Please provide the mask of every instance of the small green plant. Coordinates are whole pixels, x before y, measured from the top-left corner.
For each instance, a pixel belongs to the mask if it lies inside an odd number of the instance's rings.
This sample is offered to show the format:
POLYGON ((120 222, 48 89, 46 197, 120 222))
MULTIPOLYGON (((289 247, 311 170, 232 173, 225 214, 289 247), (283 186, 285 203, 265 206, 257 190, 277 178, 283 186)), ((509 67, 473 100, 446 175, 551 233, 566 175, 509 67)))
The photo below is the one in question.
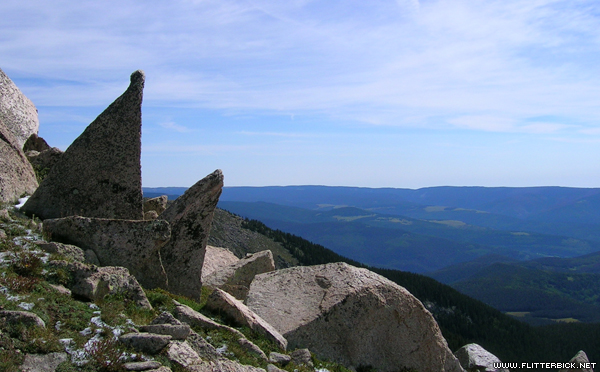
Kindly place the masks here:
POLYGON ((19 275, 26 277, 36 277, 40 276, 44 267, 44 264, 40 257, 35 253, 23 250, 13 250, 12 254, 12 258, 11 267, 14 272, 19 275))
POLYGON ((25 277, 20 275, 8 273, 6 276, 0 277, 0 285, 8 288, 11 292, 15 292, 21 294, 25 293, 29 293, 34 290, 35 286, 40 283, 40 279, 36 277, 25 277))
POLYGON ((115 372, 123 370, 123 361, 125 358, 125 351, 114 337, 109 337, 92 344, 89 348, 87 353, 90 361, 89 364, 95 368, 98 372, 115 372))

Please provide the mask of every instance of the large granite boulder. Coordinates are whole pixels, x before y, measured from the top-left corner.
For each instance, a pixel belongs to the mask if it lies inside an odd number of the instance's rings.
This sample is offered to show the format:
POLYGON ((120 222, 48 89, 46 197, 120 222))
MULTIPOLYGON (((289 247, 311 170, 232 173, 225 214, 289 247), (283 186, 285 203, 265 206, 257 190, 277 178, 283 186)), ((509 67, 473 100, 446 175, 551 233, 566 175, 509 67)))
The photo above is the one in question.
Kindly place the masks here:
POLYGON ((32 166, 24 154, 19 145, 17 140, 6 125, 4 119, 0 117, 0 202, 6 202, 10 203, 14 202, 23 194, 33 194, 38 187, 38 183, 32 166))
POLYGON ((434 318, 419 300, 402 287, 371 271, 354 267, 344 263, 335 263, 317 266, 289 268, 255 276, 245 303, 249 308, 277 329, 288 341, 288 348, 308 348, 320 358, 332 360, 353 368, 370 366, 382 372, 390 372, 405 369, 413 369, 423 372, 463 372, 459 362, 449 349, 434 318))
POLYGON ((165 221, 119 220, 73 216, 64 218, 45 220, 43 224, 43 233, 54 241, 75 245, 85 250, 92 250, 101 266, 119 266, 126 267, 146 289, 159 288, 167 288, 167 276, 161 262, 161 249, 167 242, 171 236, 169 223, 165 221))
POLYGON ((250 285, 256 275, 276 270, 272 252, 268 250, 248 255, 248 256, 235 262, 215 270, 209 275, 203 277, 203 284, 215 288, 221 288, 243 302, 246 298, 250 285))
POLYGON ((4 122, 11 134, 15 139, 15 147, 22 150, 25 143, 30 136, 38 133, 39 123, 37 110, 35 106, 20 90, 4 72, 0 68, 0 121, 4 122))
POLYGON ((168 288, 170 292, 194 298, 199 298, 201 293, 201 275, 206 246, 215 209, 222 191, 223 183, 223 175, 221 170, 217 170, 199 181, 178 198, 159 216, 159 220, 168 221, 171 225, 171 239, 161 250, 162 262, 168 277, 168 288))
POLYGON ((143 220, 141 180, 141 108, 144 83, 144 75, 142 71, 136 71, 131 76, 131 82, 127 90, 90 124, 62 155, 46 176, 37 190, 22 208, 25 213, 34 214, 42 219, 57 218, 75 215, 103 218, 139 220, 143 220))
POLYGON ((464 346, 455 352, 455 355, 458 359, 462 367, 468 372, 508 372, 508 369, 504 368, 495 368, 493 364, 501 363, 500 359, 489 352, 479 345, 474 343, 472 343, 464 346))

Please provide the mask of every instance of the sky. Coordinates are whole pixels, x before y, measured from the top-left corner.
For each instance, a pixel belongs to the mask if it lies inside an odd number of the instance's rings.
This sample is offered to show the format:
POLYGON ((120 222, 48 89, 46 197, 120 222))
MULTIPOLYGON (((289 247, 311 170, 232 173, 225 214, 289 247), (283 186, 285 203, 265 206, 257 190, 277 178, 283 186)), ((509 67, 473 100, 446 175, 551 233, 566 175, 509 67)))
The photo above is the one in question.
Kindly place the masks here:
POLYGON ((127 89, 130 73, 141 68, 146 75, 142 113, 142 178, 144 187, 190 186, 216 169, 223 169, 226 186, 312 185, 415 188, 434 186, 547 186, 600 187, 600 3, 596 0, 221 0, 102 0, 5 0, 0 3, 0 67, 38 107, 41 137, 63 150, 116 98, 127 89))

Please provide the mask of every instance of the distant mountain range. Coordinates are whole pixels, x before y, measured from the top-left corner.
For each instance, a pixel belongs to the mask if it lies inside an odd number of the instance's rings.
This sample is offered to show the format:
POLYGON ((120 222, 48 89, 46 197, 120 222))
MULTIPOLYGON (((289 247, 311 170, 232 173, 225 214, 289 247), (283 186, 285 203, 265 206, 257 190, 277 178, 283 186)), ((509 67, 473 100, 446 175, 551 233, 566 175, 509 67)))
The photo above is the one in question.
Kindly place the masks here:
MULTIPOLYGON (((289 186, 285 187, 225 187, 220 199, 219 207, 241 216, 262 221, 269 227, 292 233, 329 248, 341 255, 372 266, 426 274, 492 306, 534 323, 550 319, 600 321, 600 263, 600 241, 600 188, 535 187, 527 188, 438 187, 414 190, 408 189, 308 186, 289 186)), ((145 196, 168 194, 172 199, 183 193, 185 188, 144 189, 145 196)))

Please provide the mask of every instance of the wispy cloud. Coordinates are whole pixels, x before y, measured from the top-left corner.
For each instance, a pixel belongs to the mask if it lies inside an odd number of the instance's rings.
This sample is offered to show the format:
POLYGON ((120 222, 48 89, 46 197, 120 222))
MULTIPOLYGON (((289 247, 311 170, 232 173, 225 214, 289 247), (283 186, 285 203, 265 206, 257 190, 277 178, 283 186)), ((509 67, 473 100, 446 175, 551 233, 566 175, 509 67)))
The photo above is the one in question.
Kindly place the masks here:
POLYGON ((171 121, 166 121, 168 122, 159 122, 158 125, 166 129, 172 130, 181 133, 188 133, 193 131, 193 130, 184 126, 180 125, 177 124, 171 121))

